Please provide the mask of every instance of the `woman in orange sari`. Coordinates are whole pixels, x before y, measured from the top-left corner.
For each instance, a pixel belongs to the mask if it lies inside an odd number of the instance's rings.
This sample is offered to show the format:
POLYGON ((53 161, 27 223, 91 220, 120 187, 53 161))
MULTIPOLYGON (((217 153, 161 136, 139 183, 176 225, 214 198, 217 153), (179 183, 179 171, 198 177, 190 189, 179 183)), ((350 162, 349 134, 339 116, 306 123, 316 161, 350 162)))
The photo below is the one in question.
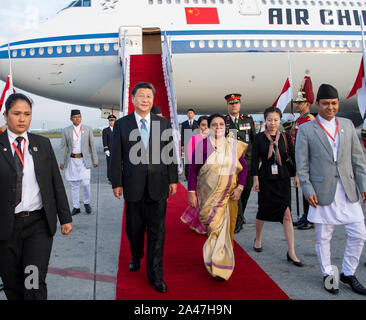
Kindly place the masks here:
POLYGON ((203 249, 204 262, 207 270, 215 279, 221 281, 229 279, 233 271, 235 263, 233 249, 233 237, 238 210, 238 201, 244 188, 247 174, 247 166, 244 157, 248 144, 238 141, 231 132, 225 139, 225 120, 222 115, 216 114, 209 117, 210 136, 202 141, 196 147, 193 153, 188 182, 189 196, 189 205, 194 208, 200 205, 200 219, 206 229, 208 237, 203 249))

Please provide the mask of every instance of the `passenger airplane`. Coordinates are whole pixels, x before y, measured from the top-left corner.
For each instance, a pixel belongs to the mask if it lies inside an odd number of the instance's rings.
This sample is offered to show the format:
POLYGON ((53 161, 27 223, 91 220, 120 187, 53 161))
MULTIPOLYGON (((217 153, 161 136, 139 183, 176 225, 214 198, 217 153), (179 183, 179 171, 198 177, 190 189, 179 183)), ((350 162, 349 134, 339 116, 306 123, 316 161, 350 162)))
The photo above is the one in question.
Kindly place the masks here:
MULTIPOLYGON (((118 59, 120 38, 126 33, 133 46, 132 51, 137 54, 149 53, 150 47, 148 37, 157 33, 161 42, 166 32, 169 39, 172 57, 172 67, 179 113, 185 113, 187 106, 196 106, 200 114, 216 111, 226 112, 225 94, 232 92, 243 93, 243 110, 253 113, 261 112, 275 101, 285 82, 291 65, 294 95, 305 75, 311 75, 315 93, 320 83, 330 83, 339 89, 343 111, 358 112, 356 99, 345 100, 355 80, 360 64, 362 48, 361 23, 366 24, 366 0, 160 0, 78 0, 59 12, 56 17, 41 24, 38 31, 10 42, 14 86, 38 95, 64 102, 97 108, 110 108, 119 109, 121 85, 121 66, 118 59)), ((0 78, 4 81, 9 73, 8 44, 0 44, 0 78)))

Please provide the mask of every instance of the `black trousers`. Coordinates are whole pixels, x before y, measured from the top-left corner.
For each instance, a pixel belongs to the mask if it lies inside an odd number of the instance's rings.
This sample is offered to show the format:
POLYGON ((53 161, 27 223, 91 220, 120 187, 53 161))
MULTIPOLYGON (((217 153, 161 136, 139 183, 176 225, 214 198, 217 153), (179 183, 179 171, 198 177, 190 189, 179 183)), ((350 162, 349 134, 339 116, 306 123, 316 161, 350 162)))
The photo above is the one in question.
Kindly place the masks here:
POLYGON ((238 215, 237 217, 236 226, 239 226, 243 225, 244 214, 246 209, 247 203, 250 196, 253 185, 253 178, 250 173, 250 164, 251 163, 247 162, 248 169, 248 173, 245 186, 243 191, 241 195, 241 198, 238 202, 238 215))
POLYGON ((50 235, 46 218, 44 211, 40 211, 28 217, 16 217, 14 223, 14 228, 11 237, 6 241, 0 241, 0 274, 4 284, 4 291, 8 300, 47 300, 47 291, 46 278, 53 240, 53 236, 50 235), (36 277, 33 266, 38 270, 38 283, 35 283, 36 277), (25 268, 32 266, 29 271, 25 268), (38 285, 38 289, 34 288, 38 285))
POLYGON ((109 181, 112 181, 111 168, 110 161, 111 163, 111 155, 110 157, 106 156, 107 168, 107 177, 109 181))
POLYGON ((145 230, 147 233, 147 240, 146 261, 147 275, 150 282, 154 282, 156 280, 163 280, 163 254, 165 234, 165 222, 167 199, 164 199, 160 201, 155 201, 150 198, 146 188, 143 197, 139 202, 132 202, 126 201, 126 233, 129 240, 131 253, 133 259, 138 261, 142 257, 144 248, 145 230))

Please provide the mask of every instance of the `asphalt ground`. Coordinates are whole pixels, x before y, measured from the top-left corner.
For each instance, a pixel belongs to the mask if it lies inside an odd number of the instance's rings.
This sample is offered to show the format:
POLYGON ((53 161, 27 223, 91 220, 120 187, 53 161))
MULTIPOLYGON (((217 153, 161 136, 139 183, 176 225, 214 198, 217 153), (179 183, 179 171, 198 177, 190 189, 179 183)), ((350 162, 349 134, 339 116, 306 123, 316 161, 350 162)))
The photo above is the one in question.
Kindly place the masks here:
MULTIPOLYGON (((123 201, 114 198, 111 187, 106 177, 106 161, 103 151, 101 137, 95 137, 99 158, 99 168, 92 169, 91 190, 91 206, 93 210, 92 214, 86 214, 81 202, 81 214, 74 216, 73 221, 74 230, 70 236, 62 236, 59 227, 54 239, 49 271, 47 278, 49 300, 115 300, 115 286, 118 264, 122 221, 123 201)), ((366 296, 362 296, 352 292, 349 286, 341 283, 339 295, 334 296, 323 290, 322 276, 315 250, 315 234, 314 229, 303 231, 295 229, 295 246, 297 255, 305 265, 301 269, 286 261, 287 246, 281 223, 265 223, 263 231, 263 252, 259 253, 253 251, 253 241, 255 237, 255 219, 257 208, 257 194, 252 191, 245 214, 247 222, 241 232, 235 235, 235 239, 241 246, 257 263, 279 286, 291 299, 300 300, 366 300, 366 296)), ((332 241, 332 263, 341 270, 343 257, 347 236, 343 227, 339 226, 335 230, 332 241)), ((364 249, 356 275, 360 282, 366 286, 366 254, 364 249)), ((51 139, 58 161, 61 157, 60 144, 60 139, 51 139)), ((297 221, 295 189, 293 189, 292 201, 293 219, 297 221)), ((68 198, 71 207, 71 197, 69 184, 65 181, 68 198)), ((4 293, 0 291, 0 300, 6 299, 4 293)), ((236 268, 233 272, 246 272, 236 268)), ((184 177, 180 176, 180 180, 185 185, 184 177)), ((366 208, 362 207, 365 215, 366 208)), ((82 190, 80 193, 82 202, 82 190)), ((301 200, 301 190, 299 194, 301 200)))

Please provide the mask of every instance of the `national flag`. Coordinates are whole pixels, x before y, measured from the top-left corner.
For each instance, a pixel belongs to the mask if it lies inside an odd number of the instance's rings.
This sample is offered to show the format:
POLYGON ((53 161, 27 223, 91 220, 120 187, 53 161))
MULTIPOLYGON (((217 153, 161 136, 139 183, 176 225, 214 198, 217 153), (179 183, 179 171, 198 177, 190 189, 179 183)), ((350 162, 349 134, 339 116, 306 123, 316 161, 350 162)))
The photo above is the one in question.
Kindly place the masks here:
POLYGON ((361 63, 357 77, 352 89, 347 98, 348 99, 350 98, 357 93, 357 99, 359 108, 361 115, 362 119, 364 117, 366 110, 366 82, 365 77, 364 62, 364 58, 361 58, 361 63))
POLYGON ((197 7, 186 7, 185 10, 187 24, 220 24, 217 8, 197 7))
POLYGON ((289 78, 287 78, 284 86, 281 93, 277 99, 272 106, 275 107, 279 108, 281 111, 281 112, 285 112, 284 111, 289 102, 291 102, 292 98, 292 90, 289 78))
POLYGON ((15 91, 13 87, 12 77, 9 75, 6 82, 5 87, 1 96, 0 101, 0 112, 7 99, 12 93, 15 93, 15 91))

